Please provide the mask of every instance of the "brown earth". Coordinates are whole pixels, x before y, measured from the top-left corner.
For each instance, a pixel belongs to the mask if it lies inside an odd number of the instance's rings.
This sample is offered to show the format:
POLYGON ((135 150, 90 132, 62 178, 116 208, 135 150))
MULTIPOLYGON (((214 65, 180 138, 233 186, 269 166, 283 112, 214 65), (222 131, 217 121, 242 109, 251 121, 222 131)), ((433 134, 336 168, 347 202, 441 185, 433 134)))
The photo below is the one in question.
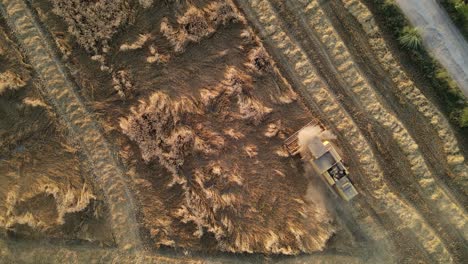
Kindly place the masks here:
POLYGON ((408 263, 461 262, 467 257, 466 184, 467 177, 464 146, 432 99, 423 79, 401 62, 392 40, 383 38, 370 12, 359 0, 298 1, 261 0, 228 2, 220 1, 157 1, 141 5, 134 1, 117 1, 110 7, 117 15, 113 19, 100 14, 99 8, 81 11, 82 20, 77 22, 72 5, 61 7, 61 1, 38 1, 4 0, 2 4, 2 34, 0 40, 0 72, 6 81, 0 87, 1 139, 0 182, 1 222, 4 233, 0 253, 10 259, 24 248, 30 252, 22 261, 42 260, 59 261, 53 256, 60 255, 71 262, 116 260, 127 263, 215 262, 363 262, 408 263), (349 204, 339 200, 309 168, 282 150, 283 139, 316 117, 334 133, 360 195, 349 204), (25 11, 35 30, 29 31, 13 13, 25 11), (133 230, 132 217, 136 217, 138 235, 125 237, 125 230, 133 230), (48 52, 33 50, 31 34, 48 52), (68 94, 64 97, 52 86, 62 82, 68 94), (108 23, 103 32, 94 29, 103 23, 108 23), (100 163, 105 164, 106 172, 96 171, 100 163), (93 155, 93 143, 102 156, 93 155), (100 244, 99 249, 90 248, 90 242, 100 244))
POLYGON ((2 72, 9 70, 18 75, 23 84, 15 90, 6 90, 0 98, 1 109, 0 113, 1 125, 0 164, 1 178, 0 219, 2 234, 13 239, 30 239, 78 240, 105 245, 113 245, 113 239, 110 235, 107 220, 107 210, 102 200, 102 196, 94 187, 90 181, 91 175, 86 163, 82 163, 79 151, 67 140, 67 136, 55 114, 50 111, 50 107, 43 101, 37 90, 40 89, 31 77, 30 66, 26 64, 16 45, 12 42, 9 35, 4 33, 5 26, 2 21, 0 41, 2 45, 2 72))

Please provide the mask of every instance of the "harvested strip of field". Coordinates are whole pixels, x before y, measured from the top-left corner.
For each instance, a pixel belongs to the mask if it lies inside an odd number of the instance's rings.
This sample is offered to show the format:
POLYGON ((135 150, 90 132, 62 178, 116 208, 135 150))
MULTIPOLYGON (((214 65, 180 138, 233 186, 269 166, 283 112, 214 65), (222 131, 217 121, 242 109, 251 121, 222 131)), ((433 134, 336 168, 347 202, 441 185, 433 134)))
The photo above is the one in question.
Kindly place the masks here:
POLYGON ((306 88, 306 91, 300 89, 303 97, 313 99, 312 107, 315 108, 317 103, 320 107, 322 112, 335 126, 338 131, 343 134, 357 153, 362 167, 367 172, 364 176, 369 175, 368 181, 372 183, 372 193, 375 198, 379 200, 381 199, 382 205, 388 207, 390 211, 397 214, 403 222, 403 225, 411 229, 424 248, 440 261, 452 261, 451 257, 436 234, 412 208, 391 192, 385 182, 383 182, 383 176, 380 167, 375 160, 368 144, 351 119, 343 110, 333 98, 323 81, 317 76, 310 62, 300 47, 299 47, 291 40, 282 27, 273 9, 267 1, 252 1, 248 3, 241 2, 241 4, 256 13, 249 17, 254 21, 253 17, 258 17, 260 31, 267 41, 279 50, 283 59, 279 61, 289 65, 295 65, 296 74, 295 75, 306 88))
POLYGON ((134 213, 132 199, 128 189, 126 188, 122 169, 110 146, 101 134, 99 127, 93 120, 91 116, 87 111, 81 100, 74 90, 73 84, 67 77, 63 65, 56 57, 48 38, 41 30, 35 18, 24 1, 16 0, 6 0, 1 2, 1 10, 3 15, 16 35, 21 45, 26 52, 30 61, 44 83, 44 92, 60 116, 65 122, 71 134, 75 136, 77 141, 93 166, 97 181, 103 189, 111 212, 111 222, 113 231, 118 244, 122 248, 127 249, 139 247, 140 241, 134 213))
POLYGON ((454 225, 466 239, 468 235, 468 227, 466 214, 463 209, 455 202, 451 201, 451 197, 447 194, 445 189, 439 187, 436 182, 432 173, 428 167, 418 146, 403 124, 398 120, 394 113, 388 111, 374 90, 353 60, 347 48, 319 6, 318 1, 302 1, 303 6, 297 7, 296 11, 302 9, 306 10, 305 14, 307 18, 308 25, 317 32, 321 36, 321 41, 326 48, 337 70, 338 74, 350 88, 360 101, 365 110, 380 124, 384 127, 392 131, 393 139, 396 141, 411 165, 411 170, 420 186, 420 190, 429 202, 433 202, 438 209, 441 216, 454 225))
POLYGON ((465 163, 465 159, 458 146, 458 143, 452 130, 448 122, 439 111, 420 91, 413 82, 402 69, 385 42, 379 29, 371 13, 367 7, 358 0, 341 0, 350 13, 361 23, 362 27, 369 37, 369 43, 380 63, 392 78, 395 85, 406 99, 415 106, 420 113, 427 118, 431 125, 433 125, 442 141, 447 158, 447 162, 451 168, 456 181, 466 190, 468 185, 468 167, 465 163))
POLYGON ((95 190, 89 179, 91 174, 82 160, 79 152, 68 143, 61 126, 57 124, 55 117, 46 103, 42 101, 29 77, 32 69, 23 62, 23 56, 17 46, 3 30, 5 25, 3 23, 0 27, 0 46, 4 52, 0 56, 1 63, 0 70, 12 69, 24 85, 19 90, 7 91, 0 96, 0 227, 7 236, 30 239, 49 238, 55 240, 61 239, 103 243, 109 246, 114 243, 101 193, 95 190))

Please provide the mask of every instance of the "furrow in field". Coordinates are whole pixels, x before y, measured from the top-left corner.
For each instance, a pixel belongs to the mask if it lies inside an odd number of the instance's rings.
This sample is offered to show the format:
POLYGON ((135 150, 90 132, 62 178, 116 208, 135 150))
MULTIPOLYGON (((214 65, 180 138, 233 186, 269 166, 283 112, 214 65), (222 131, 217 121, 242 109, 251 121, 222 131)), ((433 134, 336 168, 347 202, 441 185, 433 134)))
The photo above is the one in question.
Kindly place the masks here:
POLYGON ((318 1, 299 0, 303 5, 293 5, 295 9, 291 11, 296 14, 301 14, 301 10, 307 10, 304 12, 309 28, 314 30, 327 50, 330 57, 337 70, 338 74, 360 101, 361 105, 369 115, 373 117, 379 124, 392 132, 392 137, 397 143, 411 165, 411 171, 420 187, 420 191, 426 198, 430 202, 437 208, 440 214, 460 232, 466 240, 468 237, 468 229, 467 218, 465 212, 456 202, 452 201, 450 196, 445 191, 445 189, 439 187, 431 171, 427 165, 417 144, 404 126, 390 110, 389 112, 381 102, 381 98, 376 93, 374 89, 355 63, 347 48, 320 7, 318 1))
POLYGON ((458 147, 458 143, 452 130, 448 122, 434 105, 426 98, 402 69, 385 42, 381 32, 374 19, 372 14, 366 6, 358 0, 341 0, 346 8, 357 20, 361 25, 363 29, 369 37, 369 43, 377 58, 384 68, 389 74, 395 85, 408 101, 413 104, 420 113, 427 118, 431 125, 435 127, 439 137, 443 141, 444 150, 447 156, 447 162, 451 168, 455 177, 460 178, 456 180, 464 187, 468 187, 468 168, 463 155, 458 147))
POLYGON ((324 116, 348 142, 353 148, 362 170, 366 172, 363 176, 368 180, 372 195, 384 207, 390 212, 397 215, 400 222, 398 228, 408 228, 435 260, 443 262, 452 262, 452 258, 440 239, 415 210, 391 191, 383 179, 383 173, 372 152, 368 143, 350 117, 339 104, 325 83, 317 74, 311 62, 294 40, 289 37, 269 2, 260 0, 252 1, 239 1, 244 8, 252 11, 251 20, 257 20, 260 33, 271 46, 275 47, 280 61, 290 66, 291 78, 296 78, 301 85, 297 90, 305 99, 311 99, 306 101, 314 110, 317 105, 324 116))

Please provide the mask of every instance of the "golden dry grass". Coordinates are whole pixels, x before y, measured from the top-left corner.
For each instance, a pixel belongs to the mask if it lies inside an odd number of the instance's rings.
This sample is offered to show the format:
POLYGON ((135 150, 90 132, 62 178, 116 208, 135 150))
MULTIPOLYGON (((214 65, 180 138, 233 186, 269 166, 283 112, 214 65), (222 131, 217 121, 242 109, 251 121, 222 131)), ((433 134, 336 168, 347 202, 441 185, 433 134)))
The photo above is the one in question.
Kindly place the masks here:
MULTIPOLYGON (((334 231, 331 218, 327 213, 316 214, 318 209, 313 202, 306 202, 303 197, 306 190, 298 187, 296 182, 292 187, 286 184, 298 176, 289 175, 280 161, 285 155, 277 155, 269 149, 279 149, 280 145, 268 143, 268 150, 251 141, 251 137, 238 132, 240 127, 246 125, 263 126, 264 121, 274 108, 266 107, 256 95, 251 76, 234 67, 227 67, 223 78, 217 86, 200 89, 200 97, 186 97, 172 98, 162 92, 157 92, 150 96, 149 101, 141 101, 138 106, 134 107, 128 117, 121 120, 120 124, 122 129, 139 147, 142 159, 151 165, 156 161, 172 175, 165 185, 158 188, 172 188, 180 196, 164 206, 162 201, 156 202, 158 209, 145 207, 145 221, 151 235, 158 245, 165 245, 197 248, 198 241, 205 240, 209 237, 215 241, 213 246, 204 245, 208 249, 212 247, 220 250, 234 252, 255 252, 293 254, 301 252, 310 252, 323 249, 328 238, 334 231), (242 146, 243 155, 229 145, 233 141, 242 146), (271 182, 275 174, 279 177, 290 177, 286 180, 271 182), (258 161, 273 163, 269 169, 265 168, 258 161), (220 130, 216 123, 223 122, 230 125, 220 130), (267 203, 278 204, 273 208, 268 208, 267 203), (240 162, 252 164, 246 167, 240 162), (271 153, 261 153, 261 151, 271 151, 271 153)), ((268 125, 269 134, 264 138, 276 142, 276 138, 284 138, 286 130, 279 119, 268 125)), ((159 191, 153 187, 140 192, 141 197, 159 191)), ((138 180, 147 188, 153 185, 147 180, 138 180)))

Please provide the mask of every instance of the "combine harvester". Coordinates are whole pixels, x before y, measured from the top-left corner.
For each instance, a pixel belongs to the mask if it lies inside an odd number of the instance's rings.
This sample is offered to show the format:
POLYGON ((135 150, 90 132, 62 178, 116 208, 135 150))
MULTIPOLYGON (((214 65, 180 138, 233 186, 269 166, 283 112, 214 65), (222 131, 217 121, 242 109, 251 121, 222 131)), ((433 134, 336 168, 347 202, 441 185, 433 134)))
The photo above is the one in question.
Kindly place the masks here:
POLYGON ((293 156, 300 154, 303 160, 309 162, 317 173, 321 175, 323 179, 327 182, 329 187, 339 194, 344 200, 349 201, 357 195, 358 193, 348 177, 348 172, 343 163, 343 161, 331 142, 326 140, 322 140, 319 136, 311 135, 311 139, 308 141, 305 149, 301 150, 298 137, 300 132, 309 127, 318 127, 323 133, 324 129, 318 120, 314 120, 285 140, 284 145, 290 155, 293 156))

